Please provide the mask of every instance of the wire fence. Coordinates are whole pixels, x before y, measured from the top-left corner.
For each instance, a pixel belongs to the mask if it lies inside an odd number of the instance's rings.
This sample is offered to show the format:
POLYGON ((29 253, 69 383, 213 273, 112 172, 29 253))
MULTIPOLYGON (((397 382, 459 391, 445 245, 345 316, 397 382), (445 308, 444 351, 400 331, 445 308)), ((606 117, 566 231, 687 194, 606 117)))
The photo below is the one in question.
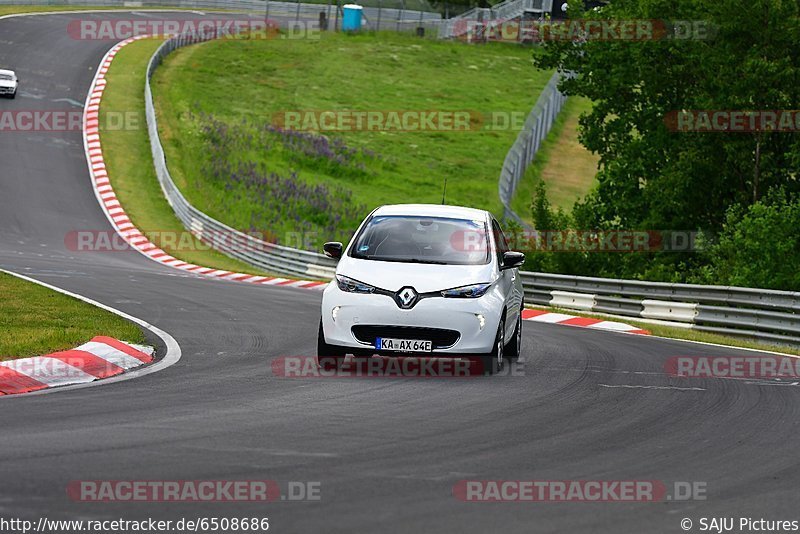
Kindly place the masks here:
POLYGON ((511 205, 520 181, 543 143, 568 97, 558 90, 558 83, 561 78, 561 73, 555 72, 541 93, 536 104, 528 116, 520 133, 505 158, 500 176, 498 189, 500 198, 504 211, 504 219, 511 219, 524 226, 528 226, 520 216, 512 209, 511 205))
MULTIPOLYGON (((174 8, 204 11, 227 11, 247 13, 249 15, 300 21, 323 21, 322 14, 329 29, 338 29, 342 15, 342 6, 348 2, 344 0, 306 0, 302 1, 250 0, 137 0, 120 2, 119 0, 0 0, 0 5, 33 6, 84 9, 95 7, 139 9, 165 9, 174 8)), ((438 9, 433 8, 427 0, 365 0, 357 3, 363 6, 363 16, 366 29, 376 31, 416 31, 416 27, 423 27, 428 35, 437 36, 443 13, 438 9)), ((447 3, 441 7, 446 11, 450 9, 447 3)))
MULTIPOLYGON (((121 0, 0 0, 0 5, 16 5, 68 7, 110 7, 135 9, 140 8, 176 8, 198 10, 240 11, 254 13, 265 13, 267 8, 271 4, 291 3, 296 5, 296 2, 282 2, 262 0, 121 0)), ((439 12, 426 0, 365 0, 357 3, 366 7, 392 7, 412 11, 439 12)), ((303 0, 305 4, 323 5, 328 4, 328 0, 303 0)))
MULTIPOLYGON (((358 3, 363 6, 362 15, 363 28, 369 31, 394 31, 399 32, 414 31, 422 36, 437 37, 442 23, 442 15, 437 12, 424 11, 417 9, 409 9, 409 5, 403 0, 371 0, 358 3), (417 29, 423 27, 423 32, 417 29)), ((288 2, 278 2, 269 0, 270 12, 268 18, 279 13, 284 17, 293 18, 297 21, 304 20, 319 20, 321 29, 338 31, 341 26, 344 5, 349 2, 345 0, 329 0, 325 3, 313 4, 299 4, 288 2)))

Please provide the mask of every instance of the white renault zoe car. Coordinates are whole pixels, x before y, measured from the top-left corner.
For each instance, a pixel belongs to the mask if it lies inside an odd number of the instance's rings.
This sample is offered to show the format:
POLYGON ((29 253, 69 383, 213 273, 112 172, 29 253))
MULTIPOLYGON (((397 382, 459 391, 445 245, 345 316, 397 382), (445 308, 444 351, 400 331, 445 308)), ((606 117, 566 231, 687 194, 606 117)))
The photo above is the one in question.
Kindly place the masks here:
POLYGON ((481 361, 483 372, 491 375, 503 367, 504 358, 515 359, 520 354, 522 322, 523 290, 518 268, 525 260, 523 253, 510 251, 499 224, 491 214, 483 210, 441 205, 410 204, 384 206, 376 209, 364 220, 347 247, 337 242, 325 243, 324 250, 328 256, 339 259, 335 278, 324 291, 318 337, 318 363, 323 367, 339 366, 348 353, 360 358, 375 355, 433 357, 461 357, 481 361))
POLYGON ((0 69, 0 95, 8 96, 12 99, 16 97, 18 86, 18 80, 14 71, 0 69))

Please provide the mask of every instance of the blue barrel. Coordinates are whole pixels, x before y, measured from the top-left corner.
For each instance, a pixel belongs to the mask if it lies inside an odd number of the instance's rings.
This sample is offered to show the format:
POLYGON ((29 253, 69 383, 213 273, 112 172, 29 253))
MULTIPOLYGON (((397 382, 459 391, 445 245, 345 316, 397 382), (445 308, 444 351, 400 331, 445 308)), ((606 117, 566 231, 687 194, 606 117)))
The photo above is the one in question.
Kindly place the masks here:
POLYGON ((362 6, 355 4, 347 4, 343 6, 342 31, 358 31, 361 29, 362 21, 362 12, 363 10, 362 6))

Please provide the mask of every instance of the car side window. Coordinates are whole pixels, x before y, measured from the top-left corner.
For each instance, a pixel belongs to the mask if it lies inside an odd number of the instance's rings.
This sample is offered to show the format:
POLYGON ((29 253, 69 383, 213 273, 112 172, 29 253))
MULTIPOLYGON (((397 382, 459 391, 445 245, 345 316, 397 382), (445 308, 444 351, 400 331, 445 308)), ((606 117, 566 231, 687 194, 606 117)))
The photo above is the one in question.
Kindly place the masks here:
POLYGON ((498 260, 498 262, 501 266, 504 254, 504 253, 509 251, 508 242, 506 237, 497 221, 493 219, 492 222, 492 227, 497 250, 496 249, 496 253, 498 260))

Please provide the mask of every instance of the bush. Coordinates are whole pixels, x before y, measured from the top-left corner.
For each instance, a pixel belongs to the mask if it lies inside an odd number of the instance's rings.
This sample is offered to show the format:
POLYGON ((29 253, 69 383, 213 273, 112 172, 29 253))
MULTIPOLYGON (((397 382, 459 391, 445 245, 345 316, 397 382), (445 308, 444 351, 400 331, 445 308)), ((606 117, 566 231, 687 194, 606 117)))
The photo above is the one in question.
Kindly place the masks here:
POLYGON ((722 232, 717 243, 711 244, 705 254, 709 263, 698 271, 695 281, 703 283, 790 290, 800 290, 800 224, 800 198, 788 198, 784 193, 774 193, 745 209, 738 206, 729 209, 722 232))

